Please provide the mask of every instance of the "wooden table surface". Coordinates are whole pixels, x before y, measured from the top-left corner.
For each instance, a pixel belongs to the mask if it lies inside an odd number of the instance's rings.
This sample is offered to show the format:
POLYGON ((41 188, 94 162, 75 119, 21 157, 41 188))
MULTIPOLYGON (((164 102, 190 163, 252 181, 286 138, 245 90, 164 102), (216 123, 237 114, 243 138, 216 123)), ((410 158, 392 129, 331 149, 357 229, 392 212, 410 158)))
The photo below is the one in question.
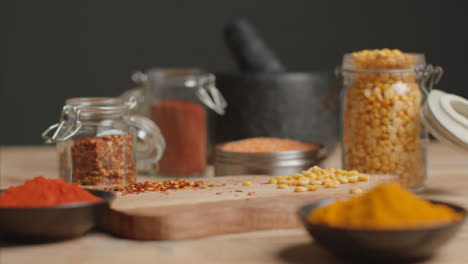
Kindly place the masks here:
MULTIPOLYGON (((12 245, 0 241, 0 264, 19 263, 135 263, 149 262, 154 263, 243 263, 342 263, 338 259, 316 245, 303 229, 277 230, 227 235, 195 240, 170 242, 144 241, 131 241, 100 232, 92 232, 80 238, 60 242, 25 245, 12 245)), ((468 154, 455 151, 439 143, 431 143, 428 152, 428 179, 426 189, 420 194, 425 197, 453 202, 468 208, 468 154)), ((36 146, 32 147, 0 147, 0 187, 5 188, 11 185, 21 184, 25 180, 41 174, 50 177, 57 177, 57 165, 54 147, 36 146)), ((460 233, 431 258, 422 263, 468 263, 468 222, 465 223, 460 233)), ((338 148, 324 163, 323 167, 340 167, 338 148)))

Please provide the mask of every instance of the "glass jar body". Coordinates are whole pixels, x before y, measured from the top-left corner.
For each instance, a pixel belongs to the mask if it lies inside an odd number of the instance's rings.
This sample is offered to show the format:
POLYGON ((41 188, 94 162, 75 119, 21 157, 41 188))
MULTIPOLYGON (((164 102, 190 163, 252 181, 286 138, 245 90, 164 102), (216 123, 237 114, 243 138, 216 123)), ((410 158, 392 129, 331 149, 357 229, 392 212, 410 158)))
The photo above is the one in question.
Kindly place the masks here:
POLYGON ((160 70, 149 73, 147 89, 150 89, 151 99, 150 116, 153 121, 158 123, 166 140, 167 146, 166 152, 159 163, 159 169, 158 174, 162 176, 201 176, 205 171, 207 160, 208 139, 207 130, 207 112, 205 107, 200 101, 197 95, 198 88, 201 85, 200 80, 202 73, 194 69, 191 70, 173 69, 160 70))
POLYGON ((52 126, 42 134, 48 143, 55 142, 57 147, 59 170, 60 177, 66 181, 84 185, 102 185, 135 183, 136 179, 136 160, 144 162, 157 162, 160 158, 165 147, 164 140, 155 124, 151 121, 143 117, 129 115, 130 106, 120 98, 75 98, 67 100, 62 112, 61 122, 52 126), (55 128, 55 133, 51 138, 46 135, 55 128))
POLYGON ((426 151, 428 135, 420 120, 420 109, 423 98, 416 73, 410 69, 399 72, 391 70, 359 71, 343 71, 344 87, 342 97, 342 160, 344 169, 373 174, 393 174, 399 176, 401 184, 413 190, 418 190, 423 188, 426 177, 426 151))
POLYGON ((123 93, 122 97, 135 96, 142 102, 135 111, 142 113, 158 124, 166 140, 166 149, 164 155, 159 163, 151 165, 137 163, 137 170, 141 173, 172 177, 181 177, 200 176, 204 173, 210 153, 210 132, 208 120, 209 108, 218 114, 224 114, 226 103, 220 92, 216 89, 213 74, 207 73, 197 68, 153 68, 144 73, 138 72, 134 74, 133 79, 141 86, 123 93))

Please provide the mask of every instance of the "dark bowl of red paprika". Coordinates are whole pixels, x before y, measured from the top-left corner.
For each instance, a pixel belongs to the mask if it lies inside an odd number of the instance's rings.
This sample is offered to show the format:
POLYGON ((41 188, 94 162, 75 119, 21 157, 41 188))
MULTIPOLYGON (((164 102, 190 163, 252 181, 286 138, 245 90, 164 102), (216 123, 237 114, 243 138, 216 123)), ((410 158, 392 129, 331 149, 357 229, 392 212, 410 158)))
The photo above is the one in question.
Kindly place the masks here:
MULTIPOLYGON (((92 194, 101 198, 102 200, 91 202, 80 202, 66 203, 54 206, 48 207, 18 208, 8 207, 0 207, 0 240, 12 241, 22 243, 63 240, 81 236, 99 224, 108 212, 110 203, 116 196, 111 192, 96 190, 87 190, 92 194)), ((4 191, 0 189, 0 193, 4 191)))

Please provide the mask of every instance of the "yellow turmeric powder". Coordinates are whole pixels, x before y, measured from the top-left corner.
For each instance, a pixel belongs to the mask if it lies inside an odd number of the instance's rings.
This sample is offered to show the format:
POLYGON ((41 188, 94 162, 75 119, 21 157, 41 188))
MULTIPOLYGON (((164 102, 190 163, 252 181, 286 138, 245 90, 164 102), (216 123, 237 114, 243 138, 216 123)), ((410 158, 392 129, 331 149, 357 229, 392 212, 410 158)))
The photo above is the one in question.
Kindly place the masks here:
POLYGON ((397 184, 391 183, 387 183, 378 186, 366 193, 360 196, 352 198, 347 201, 338 201, 330 205, 316 209, 308 217, 308 221, 312 223, 317 223, 335 227, 363 229, 396 229, 421 227, 448 223, 460 219, 461 215, 451 208, 444 205, 437 205, 423 199, 417 197, 397 184))

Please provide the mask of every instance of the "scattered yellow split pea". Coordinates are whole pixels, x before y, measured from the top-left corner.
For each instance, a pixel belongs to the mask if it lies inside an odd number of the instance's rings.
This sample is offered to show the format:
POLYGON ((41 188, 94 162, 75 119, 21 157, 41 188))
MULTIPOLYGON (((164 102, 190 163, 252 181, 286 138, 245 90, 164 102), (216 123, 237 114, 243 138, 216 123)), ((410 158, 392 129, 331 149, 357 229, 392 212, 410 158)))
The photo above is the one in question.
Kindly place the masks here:
POLYGON ((362 192, 362 190, 358 187, 354 187, 350 189, 350 193, 353 194, 361 194, 362 192))
POLYGON ((251 181, 244 181, 243 184, 243 186, 252 186, 253 185, 251 181))
POLYGON ((278 183, 281 184, 287 184, 289 181, 290 180, 284 179, 280 179, 278 183))
POLYGON ((306 188, 302 187, 296 187, 295 190, 295 192, 306 192, 306 188))

